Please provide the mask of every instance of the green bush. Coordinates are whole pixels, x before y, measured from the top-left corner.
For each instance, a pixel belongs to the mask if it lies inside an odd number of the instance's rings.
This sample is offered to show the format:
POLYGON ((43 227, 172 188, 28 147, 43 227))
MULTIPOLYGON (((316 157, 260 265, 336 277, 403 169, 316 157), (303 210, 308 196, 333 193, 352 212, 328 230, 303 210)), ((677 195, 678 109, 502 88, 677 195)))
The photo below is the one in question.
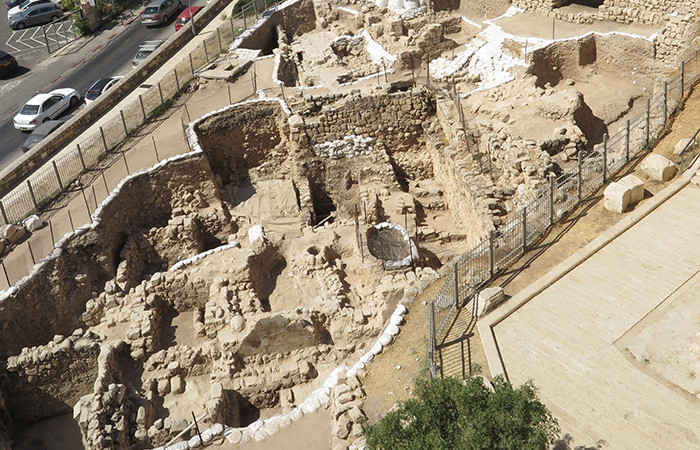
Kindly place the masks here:
POLYGON ((80 13, 77 18, 74 20, 74 24, 75 28, 80 36, 86 36, 91 34, 90 26, 88 20, 80 13))
POLYGON ((416 380, 416 396, 401 404, 398 409, 389 413, 376 424, 365 428, 368 449, 498 449, 531 450, 547 449, 558 438, 559 430, 557 422, 545 406, 538 399, 535 388, 530 381, 515 389, 500 376, 493 380, 493 392, 486 387, 480 377, 472 377, 463 383, 453 378, 425 380, 416 380))

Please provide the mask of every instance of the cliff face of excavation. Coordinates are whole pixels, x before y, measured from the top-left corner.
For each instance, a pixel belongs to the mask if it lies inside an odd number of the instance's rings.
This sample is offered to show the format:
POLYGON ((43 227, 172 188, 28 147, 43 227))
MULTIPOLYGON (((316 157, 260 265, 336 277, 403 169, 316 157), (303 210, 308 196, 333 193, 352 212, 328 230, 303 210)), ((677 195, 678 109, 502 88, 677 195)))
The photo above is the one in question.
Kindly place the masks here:
MULTIPOLYGON (((408 303, 436 277, 435 269, 471 248, 517 213, 547 182, 549 175, 561 173, 642 107, 664 72, 663 63, 681 46, 693 21, 671 19, 681 37, 668 43, 616 34, 590 34, 558 42, 524 42, 491 20, 478 29, 460 17, 459 4, 437 2, 432 16, 413 11, 405 1, 403 16, 376 5, 300 1, 274 14, 236 45, 276 55, 274 78, 295 91, 286 100, 262 99, 232 106, 198 119, 188 132, 195 151, 128 178, 96 212, 92 223, 61 240, 53 254, 4 295, 0 308, 0 354, 6 362, 0 386, 0 436, 8 442, 17 430, 47 419, 66 416, 87 448, 116 448, 164 445, 185 429, 194 409, 208 425, 246 426, 262 415, 293 411, 338 365, 359 359, 380 335, 398 303, 408 303), (396 71, 389 83, 362 82, 365 76, 385 76, 388 69, 396 71)), ((361 380, 351 375, 332 390, 334 440, 359 437, 363 420, 361 380)), ((520 3, 532 9, 546 8, 534 0, 520 3)), ((500 5, 480 8, 479 14, 507 7, 500 5)), ((613 14, 607 4, 598 14, 613 14)), ((663 24, 655 15, 650 24, 663 24)))

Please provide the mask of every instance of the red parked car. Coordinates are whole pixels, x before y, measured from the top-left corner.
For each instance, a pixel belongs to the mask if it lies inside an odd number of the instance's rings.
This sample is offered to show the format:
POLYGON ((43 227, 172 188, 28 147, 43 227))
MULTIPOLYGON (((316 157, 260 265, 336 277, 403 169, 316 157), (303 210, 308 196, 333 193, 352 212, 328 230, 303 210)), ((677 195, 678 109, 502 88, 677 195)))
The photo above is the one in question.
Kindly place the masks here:
POLYGON ((177 18, 175 22, 175 30, 177 31, 189 22, 192 16, 196 15, 200 10, 204 8, 203 6, 194 6, 190 8, 187 7, 183 10, 177 18), (192 13, 190 15, 190 10, 191 9, 192 13))

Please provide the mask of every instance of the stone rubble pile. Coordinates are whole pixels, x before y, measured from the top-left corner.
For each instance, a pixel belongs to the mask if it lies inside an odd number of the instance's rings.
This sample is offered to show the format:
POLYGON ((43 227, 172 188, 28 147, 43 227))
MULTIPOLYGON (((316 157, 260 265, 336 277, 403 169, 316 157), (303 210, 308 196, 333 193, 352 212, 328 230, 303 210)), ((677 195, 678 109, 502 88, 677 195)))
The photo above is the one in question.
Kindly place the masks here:
POLYGON ((345 157, 350 158, 362 155, 369 155, 372 151, 372 138, 354 135, 350 135, 338 140, 324 142, 319 144, 315 144, 311 147, 315 155, 323 158, 340 159, 345 157))

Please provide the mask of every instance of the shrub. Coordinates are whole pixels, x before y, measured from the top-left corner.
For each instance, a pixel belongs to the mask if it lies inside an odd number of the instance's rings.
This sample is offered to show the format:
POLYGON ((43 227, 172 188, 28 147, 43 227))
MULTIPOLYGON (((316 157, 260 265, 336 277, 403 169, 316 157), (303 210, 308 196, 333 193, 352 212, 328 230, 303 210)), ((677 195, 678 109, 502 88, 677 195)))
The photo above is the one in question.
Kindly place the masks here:
POLYGON ((366 428, 367 446, 371 449, 493 449, 536 450, 545 449, 557 439, 559 431, 557 421, 537 397, 536 390, 531 381, 515 389, 501 377, 494 378, 492 391, 487 388, 480 377, 473 377, 462 383, 453 378, 425 380, 417 380, 416 396, 401 404, 398 409, 389 413, 376 424, 366 428))

